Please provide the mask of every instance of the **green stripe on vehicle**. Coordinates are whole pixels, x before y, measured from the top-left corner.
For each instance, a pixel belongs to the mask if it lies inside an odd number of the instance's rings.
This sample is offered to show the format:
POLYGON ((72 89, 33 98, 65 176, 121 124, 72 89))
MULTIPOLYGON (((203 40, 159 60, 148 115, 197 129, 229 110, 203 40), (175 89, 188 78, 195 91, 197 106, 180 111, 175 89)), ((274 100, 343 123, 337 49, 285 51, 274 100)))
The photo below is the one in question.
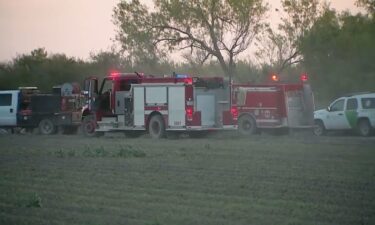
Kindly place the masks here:
POLYGON ((349 111, 345 111, 345 115, 349 123, 350 127, 354 129, 355 127, 356 129, 357 123, 358 114, 356 110, 351 110, 349 111))

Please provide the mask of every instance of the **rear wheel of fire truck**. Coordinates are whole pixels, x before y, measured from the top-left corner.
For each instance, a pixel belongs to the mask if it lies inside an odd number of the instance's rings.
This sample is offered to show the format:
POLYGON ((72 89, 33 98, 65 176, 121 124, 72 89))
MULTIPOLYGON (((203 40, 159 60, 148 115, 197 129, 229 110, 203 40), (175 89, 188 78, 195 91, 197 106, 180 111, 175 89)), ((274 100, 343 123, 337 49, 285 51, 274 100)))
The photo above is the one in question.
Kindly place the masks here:
POLYGON ((53 134, 55 133, 57 129, 52 120, 50 119, 44 119, 39 122, 39 130, 40 134, 47 135, 53 134))
POLYGON ((324 125, 322 121, 318 120, 315 120, 314 123, 315 123, 314 127, 313 132, 316 136, 322 136, 326 134, 326 130, 324 125))
POLYGON ((165 126, 163 118, 161 115, 155 115, 153 116, 152 116, 149 122, 148 128, 150 136, 155 139, 159 139, 164 137, 166 133, 165 130, 165 126))
POLYGON ((242 115, 238 120, 238 130, 241 135, 246 136, 252 135, 256 134, 257 130, 256 123, 253 117, 252 117, 248 115, 242 115))
POLYGON ((357 126, 358 132, 361 136, 365 137, 370 136, 372 132, 372 128, 368 120, 366 119, 360 119, 357 126))
POLYGON ((92 137, 97 135, 95 131, 96 127, 96 123, 95 119, 93 115, 89 115, 85 116, 82 122, 82 127, 81 125, 82 132, 85 136, 92 137))

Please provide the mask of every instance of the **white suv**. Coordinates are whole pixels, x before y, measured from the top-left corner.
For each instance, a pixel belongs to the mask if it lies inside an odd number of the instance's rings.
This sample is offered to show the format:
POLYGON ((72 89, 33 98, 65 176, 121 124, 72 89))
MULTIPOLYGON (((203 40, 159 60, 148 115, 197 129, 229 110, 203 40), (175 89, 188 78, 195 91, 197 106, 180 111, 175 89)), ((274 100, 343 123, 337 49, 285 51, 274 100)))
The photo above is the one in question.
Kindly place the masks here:
POLYGON ((356 130, 360 135, 365 136, 370 136, 375 128, 375 93, 369 93, 367 94, 362 94, 350 95, 343 97, 337 99, 330 104, 326 109, 318 110, 314 112, 314 119, 315 123, 314 134, 318 136, 324 135, 327 130, 356 130))

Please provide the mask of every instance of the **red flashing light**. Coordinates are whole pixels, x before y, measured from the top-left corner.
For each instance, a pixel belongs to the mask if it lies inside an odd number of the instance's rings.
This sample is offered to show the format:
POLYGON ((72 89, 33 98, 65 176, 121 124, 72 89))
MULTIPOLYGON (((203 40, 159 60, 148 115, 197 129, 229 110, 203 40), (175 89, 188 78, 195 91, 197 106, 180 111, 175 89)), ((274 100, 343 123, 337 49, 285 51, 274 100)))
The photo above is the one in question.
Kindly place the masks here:
POLYGON ((271 77, 272 81, 277 82, 279 81, 279 76, 275 74, 274 73, 271 77))
POLYGON ((112 77, 118 77, 121 73, 119 71, 115 70, 111 70, 109 73, 109 76, 112 77))
POLYGON ((303 74, 300 76, 300 80, 303 82, 307 82, 308 80, 308 75, 307 74, 303 74))
POLYGON ((117 77, 121 74, 119 73, 112 73, 111 72, 110 77, 117 77))
POLYGON ((188 121, 192 121, 193 119, 193 107, 191 106, 187 106, 186 109, 186 116, 188 121))
POLYGON ((192 77, 188 77, 190 78, 184 78, 184 83, 187 84, 192 84, 193 82, 193 81, 192 77))
POLYGON ((237 120, 238 118, 238 111, 237 107, 233 106, 232 106, 230 110, 232 116, 234 120, 237 120))

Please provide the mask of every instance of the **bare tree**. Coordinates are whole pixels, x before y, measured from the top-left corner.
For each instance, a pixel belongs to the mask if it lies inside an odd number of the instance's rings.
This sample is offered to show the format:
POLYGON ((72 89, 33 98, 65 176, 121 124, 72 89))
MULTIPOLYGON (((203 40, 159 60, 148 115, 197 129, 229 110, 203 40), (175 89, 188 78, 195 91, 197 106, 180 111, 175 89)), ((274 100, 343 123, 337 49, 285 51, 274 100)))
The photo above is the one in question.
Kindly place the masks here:
MULTIPOLYGON (((280 73, 286 68, 292 65, 300 63, 303 59, 301 53, 300 44, 302 39, 310 29, 321 14, 322 10, 330 6, 325 4, 321 5, 319 0, 283 0, 281 1, 283 9, 280 11, 281 17, 281 21, 276 30, 272 30, 271 28, 267 29, 258 40, 259 49, 256 53, 257 58, 262 62, 271 65, 280 73)), ((277 8, 276 12, 280 12, 277 8)))

